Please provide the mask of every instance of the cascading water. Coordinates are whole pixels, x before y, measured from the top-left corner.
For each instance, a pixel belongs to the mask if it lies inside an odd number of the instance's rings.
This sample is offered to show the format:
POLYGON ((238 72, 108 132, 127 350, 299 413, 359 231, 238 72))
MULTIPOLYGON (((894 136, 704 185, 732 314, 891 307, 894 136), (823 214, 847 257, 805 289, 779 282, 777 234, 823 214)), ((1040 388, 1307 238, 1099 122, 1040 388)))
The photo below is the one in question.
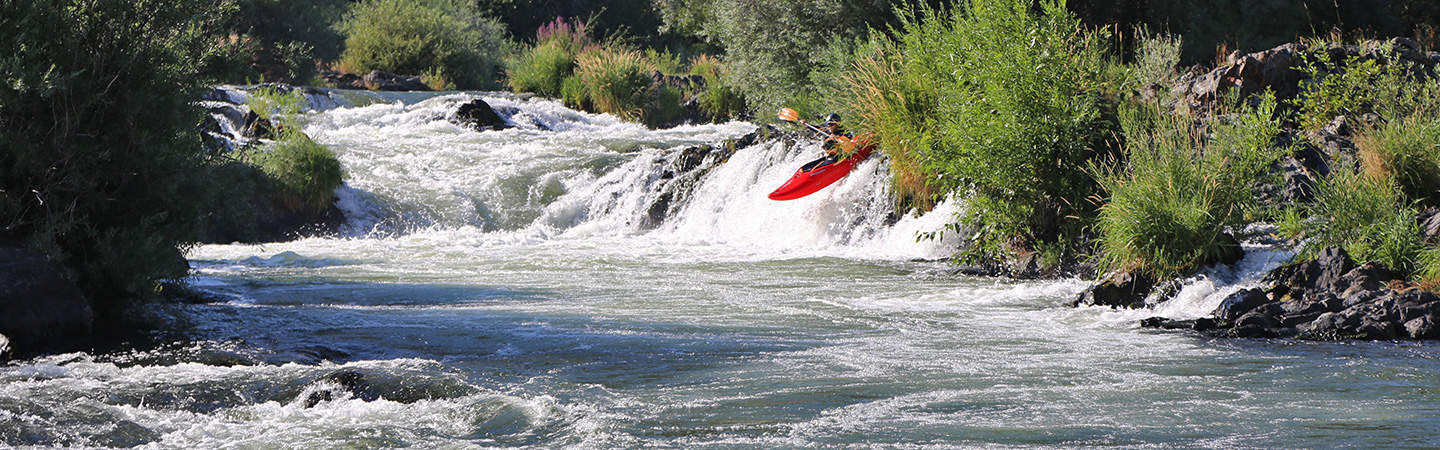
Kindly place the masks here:
MULTIPOLYGON (((493 93, 375 93, 311 90, 304 131, 338 153, 348 181, 336 194, 348 221, 340 235, 261 245, 208 245, 193 250, 191 285, 220 299, 216 304, 154 305, 143 312, 170 332, 136 348, 49 356, 0 367, 0 444, 181 447, 401 447, 581 446, 585 447, 1004 446, 1438 446, 1431 415, 1440 397, 1440 359, 1433 344, 1343 344, 1253 340, 1226 341, 1135 328, 1137 319, 1155 315, 1186 319, 1207 314, 1224 295, 1249 284, 1287 255, 1255 246, 1237 266, 1214 268, 1184 284, 1176 298, 1141 312, 1064 306, 1085 284, 1075 280, 1021 282, 956 275, 943 259, 957 239, 916 240, 917 233, 941 230, 961 206, 953 201, 919 217, 892 211, 885 158, 872 156, 843 181, 801 200, 774 203, 764 196, 820 151, 815 142, 737 141, 757 128, 742 122, 651 130, 607 116, 575 112, 549 100, 493 93), (458 105, 481 97, 515 127, 482 133, 450 121, 458 105)), ((244 100, 242 89, 223 89, 215 102, 244 100)))

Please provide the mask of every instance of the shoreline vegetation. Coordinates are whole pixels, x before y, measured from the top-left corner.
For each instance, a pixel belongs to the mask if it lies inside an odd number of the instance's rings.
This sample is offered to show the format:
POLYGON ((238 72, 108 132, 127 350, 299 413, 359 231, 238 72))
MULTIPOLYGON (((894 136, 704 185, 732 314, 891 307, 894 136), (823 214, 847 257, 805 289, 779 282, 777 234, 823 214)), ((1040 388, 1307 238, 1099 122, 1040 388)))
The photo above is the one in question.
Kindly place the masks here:
MULTIPOLYGON (((367 89, 508 90, 560 99, 569 107, 614 115, 653 127, 767 117, 782 105, 811 116, 839 111, 850 130, 874 133, 891 164, 897 211, 925 211, 947 196, 963 197, 969 207, 944 231, 969 237, 955 259, 981 273, 1022 278, 1082 275, 1100 279, 1076 303, 1136 307, 1164 296, 1166 283, 1244 256, 1241 240, 1264 239, 1295 250, 1294 262, 1275 271, 1268 288, 1229 300, 1206 326, 1150 321, 1153 326, 1222 330, 1230 335, 1384 339, 1439 337, 1440 237, 1440 79, 1437 75, 1440 6, 1417 0, 1217 2, 1201 6, 1175 1, 957 0, 889 4, 846 0, 751 1, 625 0, 606 2, 387 0, 290 2, 275 0, 111 2, 40 0, 0 4, 0 42, 15 50, 0 66, 6 81, 0 88, 0 249, 61 271, 77 324, 0 322, 0 332, 21 340, 117 329, 126 306, 159 296, 188 269, 182 251, 200 242, 263 240, 338 218, 331 197, 344 178, 333 153, 300 133, 298 90, 256 89, 244 121, 260 144, 239 149, 218 148, 202 136, 207 111, 197 102, 213 84, 281 83, 367 89), (245 224, 268 222, 275 231, 258 234, 245 224)), ((44 306, 10 305, 14 317, 48 314, 44 306)))

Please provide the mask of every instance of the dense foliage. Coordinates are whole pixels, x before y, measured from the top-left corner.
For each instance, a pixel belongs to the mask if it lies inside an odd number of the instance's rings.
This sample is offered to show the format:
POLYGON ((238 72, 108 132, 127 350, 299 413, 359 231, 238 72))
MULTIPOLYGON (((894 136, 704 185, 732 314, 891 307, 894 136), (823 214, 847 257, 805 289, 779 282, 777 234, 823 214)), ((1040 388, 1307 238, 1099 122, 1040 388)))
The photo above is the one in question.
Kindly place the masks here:
POLYGON ((192 103, 208 79, 203 62, 224 51, 206 31, 221 14, 214 3, 188 0, 140 0, 120 2, 88 0, 0 1, 0 47, 8 49, 0 65, 0 185, 0 237, 46 251, 74 270, 80 284, 93 300, 148 291, 156 279, 184 275, 187 266, 179 250, 192 243, 198 202, 195 193, 204 189, 205 167, 198 131, 202 112, 192 103))
POLYGON ((456 0, 366 0, 352 6, 341 27, 346 34, 345 49, 341 56, 340 67, 347 72, 361 73, 377 70, 402 74, 425 74, 432 80, 440 80, 459 89, 485 89, 497 87, 502 60, 509 47, 502 24, 496 20, 482 15, 474 5, 456 0))
POLYGON ((1228 229, 1237 229, 1246 222, 1246 213, 1259 207, 1253 185, 1285 151, 1273 142, 1280 132, 1273 98, 1267 98, 1258 106, 1227 114, 1195 117, 1183 110, 1172 110, 1156 103, 1126 104, 1121 114, 1125 140, 1125 163, 1096 169, 1095 174, 1108 196, 1102 208, 1097 225, 1101 266, 1109 270, 1137 270, 1159 278, 1186 275, 1216 260, 1223 247, 1222 234, 1228 229))
POLYGON ((1060 1, 1042 1, 1037 12, 1027 0, 966 0, 949 12, 930 10, 906 16, 894 39, 860 47, 845 98, 853 99, 862 127, 874 131, 894 162, 900 194, 917 198, 927 192, 968 194, 970 202, 962 221, 976 231, 977 245, 972 256, 996 257, 1017 249, 1038 249, 1063 245, 1079 236, 1093 211, 1086 199, 1097 191, 1094 181, 1083 170, 1090 160, 1106 155, 1113 127, 1107 120, 1102 93, 1107 51, 1104 34, 1085 31, 1060 1))
POLYGON ((220 31, 231 35, 249 51, 248 67, 232 76, 232 81, 274 81, 294 83, 310 82, 316 75, 317 61, 333 61, 339 56, 343 39, 336 26, 348 4, 348 0, 320 0, 300 1, 278 0, 235 0, 236 11, 225 20, 220 31))

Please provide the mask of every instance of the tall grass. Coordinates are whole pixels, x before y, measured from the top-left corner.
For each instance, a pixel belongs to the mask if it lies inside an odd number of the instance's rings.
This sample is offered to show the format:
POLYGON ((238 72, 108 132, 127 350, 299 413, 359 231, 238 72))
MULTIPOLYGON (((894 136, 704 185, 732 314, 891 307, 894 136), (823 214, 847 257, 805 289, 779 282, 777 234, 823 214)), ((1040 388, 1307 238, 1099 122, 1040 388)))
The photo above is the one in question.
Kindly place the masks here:
POLYGON ((691 59, 689 65, 689 73, 700 76, 705 80, 703 90, 699 92, 698 102, 702 112, 712 120, 726 120, 737 116, 743 112, 745 105, 743 100, 737 92, 728 85, 729 71, 724 62, 718 57, 702 54, 691 59))
POLYGON ((1275 107, 1274 97, 1266 97, 1259 107, 1224 116, 1197 118, 1183 111, 1172 111, 1154 103, 1122 107, 1120 116, 1126 143, 1124 164, 1110 167, 1098 166, 1092 171, 1109 197, 1101 208, 1096 228, 1099 233, 1100 263, 1104 270, 1137 270, 1159 278, 1185 275, 1214 260, 1222 249, 1220 237, 1227 227, 1243 225, 1246 211, 1257 207, 1252 185, 1284 151, 1273 144, 1281 126, 1273 118, 1275 107))
POLYGON ((1317 184, 1315 204, 1308 206, 1310 219, 1305 228, 1306 244, 1304 254, 1309 255, 1326 246, 1340 246, 1358 261, 1377 262, 1401 274, 1409 275, 1415 273, 1416 261, 1424 250, 1415 219, 1419 211, 1407 203, 1392 179, 1370 177, 1358 171, 1346 169, 1337 171, 1317 184))
POLYGON ((575 74, 586 89, 588 100, 598 112, 613 114, 628 120, 637 120, 641 118, 646 101, 652 95, 652 69, 641 52, 624 48, 610 48, 600 47, 580 53, 576 60, 575 74))
POLYGON ((1355 144, 1366 176, 1375 179, 1392 179, 1403 198, 1418 202, 1423 206, 1440 206, 1440 118, 1424 115, 1403 118, 1372 131, 1366 131, 1355 137, 1355 144))
POLYGON ((341 165, 332 151, 325 146, 317 143, 297 130, 284 133, 276 142, 254 156, 254 161, 280 188, 279 202, 291 211, 312 213, 324 211, 334 199, 334 189, 341 185, 343 174, 341 165))

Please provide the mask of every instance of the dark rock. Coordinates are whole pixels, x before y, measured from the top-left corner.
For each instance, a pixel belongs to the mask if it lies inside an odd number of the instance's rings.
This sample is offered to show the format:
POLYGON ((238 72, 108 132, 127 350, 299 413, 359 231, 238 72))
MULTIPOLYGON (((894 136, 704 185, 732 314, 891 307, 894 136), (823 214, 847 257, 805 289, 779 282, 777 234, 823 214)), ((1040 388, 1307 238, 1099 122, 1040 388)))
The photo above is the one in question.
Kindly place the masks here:
POLYGON ((93 312, 82 291, 68 275, 68 270, 42 253, 18 246, 0 245, 0 333, 12 338, 27 340, 35 338, 90 335, 93 324, 93 312))
POLYGON ((1274 337, 1278 334, 1272 331, 1268 327, 1252 324, 1242 326, 1236 326, 1225 333, 1226 337, 1247 338, 1267 338, 1274 337))
POLYGON ((1124 308, 1137 308, 1144 305, 1144 301, 1155 285, 1155 281, 1146 275, 1129 272, 1117 272, 1111 274, 1081 293, 1071 306, 1106 306, 1124 308))
POLYGON ((1405 322, 1404 327, 1406 335, 1413 339, 1440 339, 1440 327, 1437 327, 1437 323, 1440 323, 1440 316, 1433 314, 1415 318, 1405 322))
POLYGON ((324 70, 321 75, 326 82, 339 89, 344 89, 361 90, 366 89, 363 78, 357 75, 329 70, 324 70))
POLYGON ((1342 278, 1341 282, 1334 287, 1338 288, 1344 286, 1344 291, 1339 295, 1343 298, 1347 298, 1354 294, 1364 291, 1373 291, 1386 286, 1391 282, 1402 278, 1385 267, 1372 263, 1366 263, 1347 272, 1342 278))
POLYGON ((273 140, 278 138, 282 129, 277 125, 271 121, 262 117, 258 114, 252 111, 248 111, 245 115, 241 129, 241 136, 246 138, 255 139, 266 139, 273 140))
POLYGON ((1232 235, 1228 233, 1221 233, 1217 238, 1217 251, 1206 264, 1228 265, 1233 264, 1244 258, 1244 249, 1240 242, 1232 235))
POLYGON ((1397 337, 1400 330, 1398 326, 1393 322, 1381 320, 1372 320, 1367 318, 1362 320, 1360 324, 1355 330, 1354 337, 1360 339, 1378 340, 1393 339, 1397 337))
POLYGON ((1440 243, 1440 207, 1431 207, 1420 214, 1417 218, 1421 234, 1426 242, 1433 243, 1440 243))
POLYGON ((1252 311, 1241 316, 1233 322, 1236 328, 1252 326, 1257 326, 1263 328, 1271 328, 1279 326, 1279 322, 1264 312, 1260 311, 1252 311))
POLYGON ((469 126, 479 131, 500 130, 513 127, 507 122, 485 101, 477 98, 460 106, 454 116, 454 120, 458 123, 469 126))
POLYGON ((311 390, 304 400, 304 408, 310 408, 322 402, 342 398, 349 396, 366 401, 373 401, 380 398, 364 375, 354 370, 341 370, 322 377, 316 384, 316 389, 311 390))
POLYGON ((1012 278, 1021 279, 1032 279, 1040 277, 1045 273, 1041 263, 1039 252, 1030 251, 1016 256, 1010 262, 1008 271, 1012 278))
POLYGON ((1252 288, 1239 291, 1227 296, 1215 310, 1212 314, 1215 317, 1222 320, 1233 320, 1241 316, 1257 307, 1270 301, 1261 289, 1252 288))
POLYGON ((1200 319, 1190 320, 1178 320, 1161 317, 1153 317, 1140 320, 1140 326, 1147 328, 1155 328, 1175 330, 1176 329, 1197 329, 1196 322, 1200 319))
POLYGON ((372 90, 385 91, 431 91, 430 87, 423 82, 419 76, 410 76, 398 75, 376 70, 369 73, 362 77, 362 81, 365 87, 372 90))
POLYGON ((699 167, 715 148, 708 145, 701 145, 683 149, 680 154, 673 163, 673 170, 680 173, 684 173, 692 171, 699 167))

